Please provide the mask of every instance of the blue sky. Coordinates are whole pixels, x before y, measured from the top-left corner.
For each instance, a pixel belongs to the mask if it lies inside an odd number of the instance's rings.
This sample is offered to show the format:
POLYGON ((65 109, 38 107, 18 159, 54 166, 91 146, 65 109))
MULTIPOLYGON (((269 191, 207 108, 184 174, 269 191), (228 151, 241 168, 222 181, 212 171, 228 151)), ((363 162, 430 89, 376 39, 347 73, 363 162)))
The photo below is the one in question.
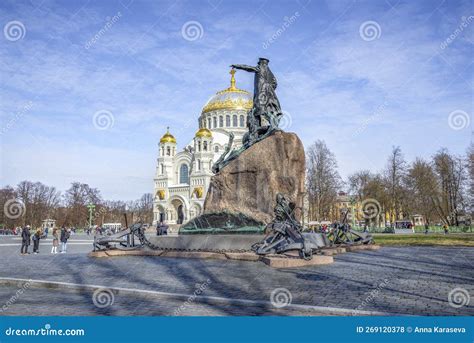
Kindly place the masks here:
MULTIPOLYGON (((277 94, 289 120, 287 130, 296 132, 308 147, 315 139, 323 139, 338 159, 340 173, 344 177, 359 169, 381 170, 393 145, 400 145, 407 159, 430 156, 443 146, 458 154, 465 152, 472 138, 473 126, 473 77, 474 1, 351 1, 219 1, 140 1, 136 0, 98 1, 3 0, 0 4, 0 16, 3 34, 0 38, 0 93, 1 185, 14 185, 24 179, 43 182, 64 191, 72 181, 85 182, 101 190, 104 198, 129 200, 151 191, 159 139, 169 125, 181 148, 193 138, 201 108, 215 92, 228 86, 230 63, 256 64, 258 57, 267 57, 279 83, 277 94), (105 130, 93 117, 97 113, 106 115, 105 130)), ((251 91, 253 78, 250 74, 236 72, 237 86, 251 91)))

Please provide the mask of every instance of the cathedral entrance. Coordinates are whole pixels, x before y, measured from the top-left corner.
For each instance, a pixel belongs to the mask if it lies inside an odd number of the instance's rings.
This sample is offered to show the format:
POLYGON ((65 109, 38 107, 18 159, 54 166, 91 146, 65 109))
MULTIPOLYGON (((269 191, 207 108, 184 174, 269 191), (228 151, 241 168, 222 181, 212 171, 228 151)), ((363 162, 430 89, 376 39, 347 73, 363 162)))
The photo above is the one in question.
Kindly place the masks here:
POLYGON ((183 224, 186 219, 186 207, 184 201, 177 197, 173 199, 172 198, 171 203, 172 205, 170 215, 170 219, 171 219, 170 223, 174 224, 183 224))
POLYGON ((177 209, 177 224, 182 224, 184 220, 184 217, 183 206, 184 205, 180 204, 177 209))

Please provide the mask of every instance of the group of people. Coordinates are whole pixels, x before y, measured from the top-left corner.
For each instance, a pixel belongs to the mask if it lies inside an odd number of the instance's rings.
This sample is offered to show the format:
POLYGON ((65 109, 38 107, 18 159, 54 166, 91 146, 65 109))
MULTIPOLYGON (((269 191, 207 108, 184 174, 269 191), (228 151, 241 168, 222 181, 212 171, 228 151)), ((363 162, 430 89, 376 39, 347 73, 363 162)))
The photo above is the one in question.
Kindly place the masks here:
POLYGON ((167 235, 168 233, 168 229, 169 227, 164 222, 160 222, 156 227, 157 235, 167 235))
MULTIPOLYGON (((21 248, 21 255, 25 255, 30 254, 28 250, 32 240, 33 242, 33 253, 38 255, 39 251, 40 240, 47 237, 47 233, 44 233, 41 229, 37 229, 34 233, 32 233, 30 225, 28 225, 21 230, 22 245, 21 248)), ((52 238, 53 236, 51 254, 57 254, 58 252, 59 242, 61 242, 61 253, 67 253, 67 242, 70 237, 71 231, 63 226, 61 229, 55 228, 53 229, 52 238)))

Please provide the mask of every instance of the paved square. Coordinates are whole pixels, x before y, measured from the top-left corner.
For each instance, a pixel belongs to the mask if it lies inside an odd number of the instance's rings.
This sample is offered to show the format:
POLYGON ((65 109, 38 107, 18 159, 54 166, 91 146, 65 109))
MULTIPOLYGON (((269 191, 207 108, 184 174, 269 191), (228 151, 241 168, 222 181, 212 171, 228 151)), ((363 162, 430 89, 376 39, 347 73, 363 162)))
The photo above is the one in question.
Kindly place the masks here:
POLYGON ((474 270, 472 266, 474 248, 428 247, 383 247, 378 251, 365 251, 336 255, 334 264, 323 266, 275 270, 261 263, 250 262, 149 257, 123 257, 103 259, 93 259, 86 255, 91 249, 86 236, 77 236, 72 239, 68 254, 50 255, 50 242, 43 243, 39 255, 20 256, 18 241, 13 238, 0 238, 0 256, 3 262, 0 277, 42 280, 160 292, 160 294, 120 291, 114 291, 114 304, 101 308, 94 305, 92 291, 38 288, 33 284, 15 299, 11 301, 21 287, 0 283, 0 305, 8 304, 2 315, 188 315, 309 315, 338 314, 329 309, 346 309, 341 314, 358 313, 354 310, 373 311, 393 314, 426 315, 474 315, 474 270), (470 303, 458 308, 451 306, 448 301, 449 293, 457 288, 465 290, 470 294, 470 303), (273 296, 280 291, 282 306, 291 299, 291 305, 279 308, 272 305, 273 296))

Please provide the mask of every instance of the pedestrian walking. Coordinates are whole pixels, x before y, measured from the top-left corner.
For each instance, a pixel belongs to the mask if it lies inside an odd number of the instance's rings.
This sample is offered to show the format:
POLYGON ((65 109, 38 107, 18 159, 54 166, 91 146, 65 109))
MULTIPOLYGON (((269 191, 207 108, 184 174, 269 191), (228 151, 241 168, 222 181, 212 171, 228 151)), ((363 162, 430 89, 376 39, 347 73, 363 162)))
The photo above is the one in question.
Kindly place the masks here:
POLYGON ((446 224, 443 226, 445 236, 447 233, 448 235, 449 230, 448 229, 448 225, 446 224))
POLYGON ((53 254, 57 254, 58 253, 59 239, 58 229, 56 228, 54 228, 52 234, 53 238, 52 247, 51 253, 53 254))
POLYGON ((22 229, 21 235, 22 239, 21 253, 22 255, 29 254, 28 249, 28 248, 30 244, 30 240, 31 234, 29 228, 30 230, 30 226, 28 224, 26 227, 22 229))
POLYGON ((67 251, 67 242, 70 236, 70 234, 68 230, 64 227, 62 227, 61 230, 60 238, 61 244, 61 253, 66 253, 67 251))
POLYGON ((38 254, 39 252, 39 245, 41 237, 42 234, 41 229, 37 229, 34 235, 33 236, 33 252, 34 254, 38 254))
POLYGON ((428 234, 429 230, 429 226, 428 223, 425 223, 425 232, 423 233, 428 234))

